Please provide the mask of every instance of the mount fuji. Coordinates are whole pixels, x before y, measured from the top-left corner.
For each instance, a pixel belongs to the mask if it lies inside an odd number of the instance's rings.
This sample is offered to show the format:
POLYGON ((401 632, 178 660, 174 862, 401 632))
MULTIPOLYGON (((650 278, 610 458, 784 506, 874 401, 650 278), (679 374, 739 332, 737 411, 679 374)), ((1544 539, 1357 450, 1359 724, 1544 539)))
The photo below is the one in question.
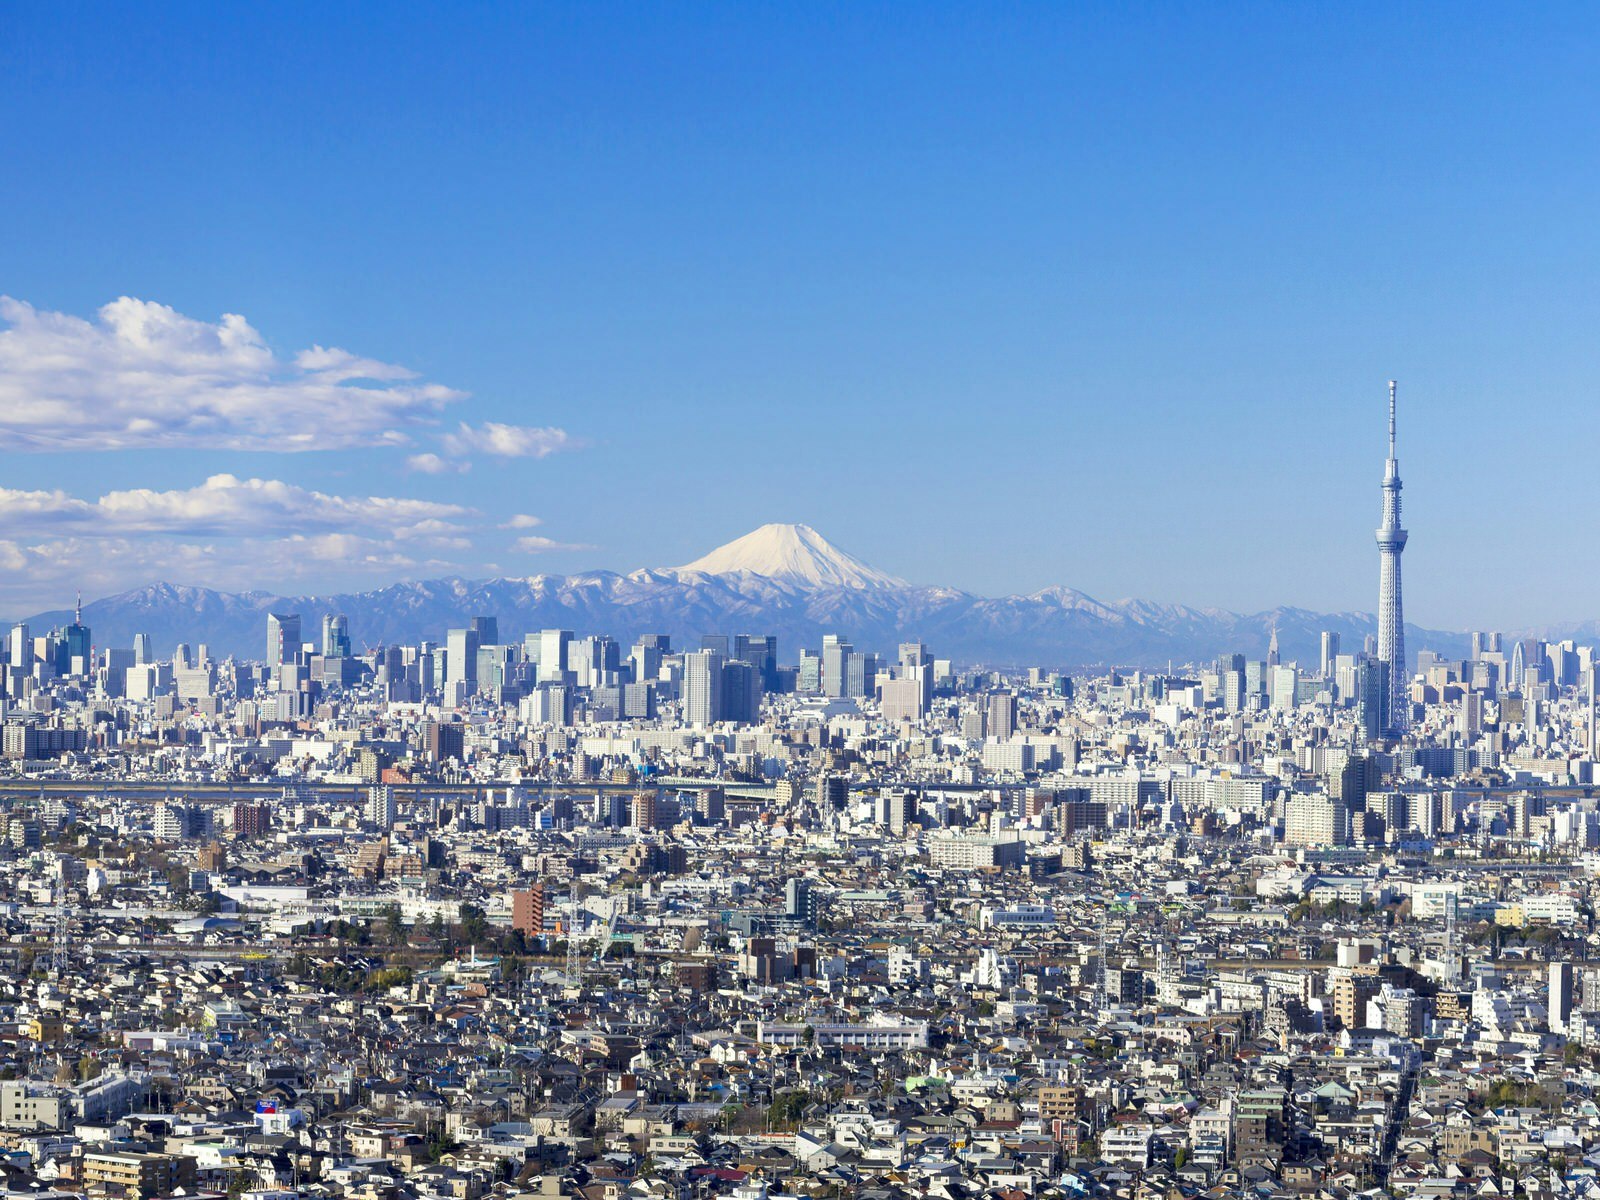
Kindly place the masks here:
MULTIPOLYGON (((1284 661, 1316 662, 1320 631, 1336 631, 1346 648, 1358 648, 1375 626, 1370 613, 1321 614, 1285 607, 1249 614, 1132 600, 1103 602, 1071 588, 1056 587, 1024 595, 984 597, 953 588, 912 585, 847 553, 804 524, 765 525, 681 567, 474 580, 455 577, 400 583, 359 593, 289 596, 263 591, 228 592, 158 583, 88 603, 83 614, 99 646, 129 645, 135 632, 149 633, 163 656, 179 642, 207 643, 213 653, 259 659, 263 655, 267 611, 299 611, 309 638, 326 612, 346 613, 357 646, 443 640, 446 631, 479 614, 494 614, 507 641, 548 626, 610 636, 626 646, 643 633, 669 633, 675 645, 694 647, 705 633, 776 634, 782 659, 793 663, 801 646, 819 647, 824 634, 837 633, 864 649, 889 652, 902 640, 919 640, 957 663, 1073 669, 1106 665, 1154 667, 1208 661, 1225 652, 1263 655, 1275 630, 1284 661)), ((1410 645, 1452 655, 1465 654, 1466 636, 1407 627, 1410 645)), ((35 628, 65 624, 71 613, 56 610, 28 618, 35 628)))
POLYGON ((751 575, 807 589, 840 588, 909 588, 905 581, 878 570, 831 544, 807 524, 767 524, 684 566, 665 570, 681 577, 693 574, 720 576, 751 575))

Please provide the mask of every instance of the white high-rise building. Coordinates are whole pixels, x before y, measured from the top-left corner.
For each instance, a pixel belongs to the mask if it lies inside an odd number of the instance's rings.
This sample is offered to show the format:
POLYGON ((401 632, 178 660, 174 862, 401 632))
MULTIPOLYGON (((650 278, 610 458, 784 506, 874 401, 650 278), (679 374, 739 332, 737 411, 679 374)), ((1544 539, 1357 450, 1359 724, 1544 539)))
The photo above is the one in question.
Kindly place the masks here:
POLYGON ((33 655, 31 634, 27 623, 18 623, 11 628, 7 653, 8 661, 12 666, 31 668, 33 655))
POLYGON ((373 827, 386 830, 392 828, 397 818, 397 804, 392 787, 385 785, 379 785, 368 788, 364 814, 365 823, 373 827))
POLYGON ((540 681, 561 682, 563 673, 569 669, 569 653, 574 634, 568 630, 546 629, 539 633, 539 650, 538 677, 540 681))
POLYGON ((269 613, 267 619, 266 661, 269 670, 275 678, 284 664, 293 662, 301 647, 301 619, 299 614, 269 613))
POLYGON ((683 696, 684 700, 684 720, 687 725, 706 728, 722 719, 722 690, 723 656, 714 650, 703 650, 684 654, 683 696))
POLYGON ((446 672, 445 682, 447 687, 453 684, 465 684, 468 692, 473 691, 477 681, 479 641, 478 631, 471 628, 455 628, 447 631, 445 666, 446 672))

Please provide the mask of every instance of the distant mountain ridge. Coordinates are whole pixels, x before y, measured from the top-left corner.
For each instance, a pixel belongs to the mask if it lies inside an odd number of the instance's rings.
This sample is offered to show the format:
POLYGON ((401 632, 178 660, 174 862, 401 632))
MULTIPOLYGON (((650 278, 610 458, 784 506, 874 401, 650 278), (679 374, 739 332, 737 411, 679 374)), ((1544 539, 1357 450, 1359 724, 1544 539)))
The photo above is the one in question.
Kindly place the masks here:
MULTIPOLYGON (((1106 602, 1064 586, 1021 595, 982 597, 958 589, 910 585, 840 550, 806 525, 764 527, 682 567, 474 580, 455 577, 400 583, 356 593, 286 596, 257 590, 238 593, 158 583, 87 603, 83 614, 98 646, 129 645, 135 632, 149 633, 163 657, 179 642, 206 643, 213 654, 260 659, 265 651, 265 615, 270 611, 300 612, 306 640, 315 640, 323 613, 346 613, 356 646, 437 641, 476 614, 495 614, 506 640, 547 626, 610 636, 627 646, 643 633, 669 633, 677 646, 697 646, 702 633, 777 634, 783 659, 793 662, 800 646, 819 647, 824 633, 839 633, 863 649, 892 654, 899 641, 922 640, 934 654, 968 664, 1062 668, 1108 665, 1151 668, 1208 661, 1225 652, 1263 657, 1275 628, 1284 662, 1317 663, 1321 630, 1337 632, 1347 653, 1376 628, 1372 615, 1280 608, 1249 614, 1134 599, 1106 602)), ((1450 655, 1466 654, 1468 635, 1408 627, 1408 644, 1450 655)), ((72 614, 62 609, 28 618, 37 629, 65 623, 72 614)))

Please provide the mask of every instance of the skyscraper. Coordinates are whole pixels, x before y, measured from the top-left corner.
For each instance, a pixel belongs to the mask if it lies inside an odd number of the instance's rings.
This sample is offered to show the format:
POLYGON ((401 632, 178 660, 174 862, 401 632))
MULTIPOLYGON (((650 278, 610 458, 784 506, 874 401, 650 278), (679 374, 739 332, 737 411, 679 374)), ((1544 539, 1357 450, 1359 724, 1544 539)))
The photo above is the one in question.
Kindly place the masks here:
POLYGON ((447 631, 446 652, 446 685, 461 683, 469 686, 469 690, 476 685, 478 677, 478 653, 480 646, 479 633, 474 627, 451 629, 447 631))
POLYGON ((759 721, 760 706, 762 691, 759 673, 754 665, 738 660, 724 663, 721 670, 721 687, 722 693, 720 719, 740 724, 753 724, 759 721))
POLYGON ((349 657, 352 653, 348 619, 345 614, 330 614, 324 614, 322 625, 322 655, 328 658, 349 657))
POLYGON ((299 614, 269 613, 267 619, 267 636, 266 659, 269 669, 275 677, 283 664, 292 662, 301 648, 301 619, 299 614))
POLYGON ((574 636, 572 631, 552 629, 544 629, 539 635, 538 679, 542 682, 562 682, 562 674, 569 669, 569 652, 574 636))
POLYGON ((1600 754, 1600 728, 1597 728, 1597 696, 1596 677, 1597 667, 1591 663, 1588 673, 1587 686, 1587 700, 1588 718, 1587 722, 1588 746, 1588 757, 1594 761, 1600 754))
POLYGON ((752 664, 757 670, 764 691, 777 691, 777 637, 770 635, 736 635, 733 640, 733 659, 752 664))
POLYGON ((821 660, 821 690, 826 697, 842 697, 847 695, 847 674, 848 660, 853 650, 850 643, 830 634, 824 637, 821 660))
POLYGON ((1408 725, 1409 711, 1405 647, 1404 642, 1401 570, 1401 555, 1407 543, 1407 534, 1400 524, 1401 509, 1400 496, 1402 486, 1396 456, 1395 399, 1396 383, 1389 381, 1389 450, 1382 487, 1383 501, 1382 523, 1375 534, 1380 553, 1380 592, 1377 657, 1388 665, 1387 732, 1402 733, 1408 725))
POLYGON ((90 629, 82 622, 81 592, 76 603, 73 622, 63 630, 63 669, 60 674, 88 674, 91 668, 92 641, 90 629))
POLYGON ((722 679, 723 657, 712 649, 684 654, 683 696, 685 724, 706 728, 722 719, 723 690, 722 679))
POLYGON ((1355 688, 1356 698, 1356 722, 1363 740, 1369 742, 1380 740, 1384 735, 1389 722, 1387 710, 1391 702, 1390 673, 1389 664, 1381 660, 1363 656, 1357 663, 1355 688))
POLYGON ((10 665, 27 669, 31 667, 33 656, 32 639, 30 629, 26 623, 17 623, 11 630, 8 645, 8 660, 10 665))

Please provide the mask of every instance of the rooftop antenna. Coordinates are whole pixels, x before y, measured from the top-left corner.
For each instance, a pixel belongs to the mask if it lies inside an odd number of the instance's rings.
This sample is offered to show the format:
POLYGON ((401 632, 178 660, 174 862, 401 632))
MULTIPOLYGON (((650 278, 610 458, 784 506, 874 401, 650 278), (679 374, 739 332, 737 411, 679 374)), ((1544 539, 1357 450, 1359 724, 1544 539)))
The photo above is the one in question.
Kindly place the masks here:
POLYGON ((78 589, 76 595, 74 621, 75 624, 81 625, 82 608, 81 589, 78 589))

